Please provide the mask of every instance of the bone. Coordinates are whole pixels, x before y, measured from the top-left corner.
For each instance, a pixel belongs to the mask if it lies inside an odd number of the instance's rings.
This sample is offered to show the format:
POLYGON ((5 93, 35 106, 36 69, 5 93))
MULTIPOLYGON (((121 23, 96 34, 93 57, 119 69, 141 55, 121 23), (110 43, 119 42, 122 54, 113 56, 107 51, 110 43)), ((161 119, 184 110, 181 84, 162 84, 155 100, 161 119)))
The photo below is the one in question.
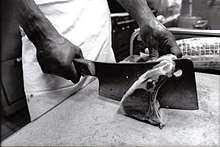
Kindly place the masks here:
POLYGON ((125 115, 136 119, 145 122, 149 123, 153 125, 158 126, 162 129, 165 125, 165 123, 162 116, 162 110, 159 103, 157 99, 157 94, 160 88, 166 81, 168 79, 172 76, 175 71, 175 62, 172 60, 177 58, 176 57, 172 55, 166 55, 159 58, 157 60, 159 63, 156 65, 150 70, 149 70, 140 76, 137 81, 133 84, 125 94, 122 99, 120 103, 120 112, 125 115))

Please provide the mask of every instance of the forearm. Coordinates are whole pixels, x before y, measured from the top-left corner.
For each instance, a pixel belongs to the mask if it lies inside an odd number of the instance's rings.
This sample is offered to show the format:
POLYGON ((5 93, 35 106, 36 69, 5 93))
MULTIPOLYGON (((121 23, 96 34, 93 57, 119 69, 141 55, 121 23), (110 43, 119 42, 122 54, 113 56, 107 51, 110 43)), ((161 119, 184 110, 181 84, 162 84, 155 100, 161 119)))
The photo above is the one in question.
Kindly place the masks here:
POLYGON ((18 19, 21 26, 24 30, 28 37, 38 50, 45 48, 43 47, 46 42, 54 42, 61 43, 65 40, 62 37, 56 30, 51 23, 45 16, 35 3, 33 0, 16 0, 16 8, 19 14, 19 18, 18 19))
POLYGON ((139 26, 140 27, 153 27, 158 26, 156 27, 161 27, 161 29, 164 29, 164 26, 156 19, 151 10, 148 6, 147 1, 145 0, 117 0, 124 9, 135 19, 139 26))

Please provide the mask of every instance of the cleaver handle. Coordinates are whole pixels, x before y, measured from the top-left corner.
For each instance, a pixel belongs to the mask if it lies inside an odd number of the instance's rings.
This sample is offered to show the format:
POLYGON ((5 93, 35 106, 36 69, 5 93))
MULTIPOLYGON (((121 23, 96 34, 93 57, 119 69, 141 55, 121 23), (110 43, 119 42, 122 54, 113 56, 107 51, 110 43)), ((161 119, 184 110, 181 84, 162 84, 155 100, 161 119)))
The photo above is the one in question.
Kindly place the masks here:
POLYGON ((74 59, 73 62, 78 73, 80 73, 82 75, 87 75, 96 76, 95 64, 94 62, 89 60, 81 59, 77 58, 79 59, 74 59))

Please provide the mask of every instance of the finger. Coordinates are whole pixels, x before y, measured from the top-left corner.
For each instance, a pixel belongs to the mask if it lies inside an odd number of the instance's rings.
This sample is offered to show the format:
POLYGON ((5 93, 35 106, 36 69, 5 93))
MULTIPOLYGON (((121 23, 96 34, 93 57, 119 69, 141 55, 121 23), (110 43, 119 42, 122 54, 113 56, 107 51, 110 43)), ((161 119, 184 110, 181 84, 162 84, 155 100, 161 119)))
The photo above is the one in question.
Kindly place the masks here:
POLYGON ((74 65, 73 63, 67 66, 62 66, 59 68, 58 68, 55 66, 50 66, 49 72, 48 73, 53 75, 57 75, 64 78, 68 80, 70 80, 74 83, 75 83, 79 82, 80 78, 80 76, 76 70, 74 65))
POLYGON ((84 59, 82 52, 82 50, 78 47, 76 47, 75 52, 75 57, 84 59))
POLYGON ((181 58, 182 57, 182 53, 177 44, 176 41, 175 36, 174 38, 173 34, 171 34, 167 36, 170 36, 167 42, 166 41, 168 48, 168 52, 175 55, 177 58, 181 58))
POLYGON ((149 50, 149 54, 150 60, 156 60, 159 56, 158 50, 154 49, 155 48, 150 48, 149 50))
POLYGON ((80 76, 77 71, 74 64, 73 63, 68 67, 68 71, 67 74, 69 75, 67 75, 72 82, 74 83, 78 83, 80 79, 80 76))
POLYGON ((174 37, 175 36, 170 35, 172 36, 167 37, 170 39, 167 39, 161 43, 159 47, 160 51, 160 55, 158 56, 161 56, 167 54, 172 54, 179 58, 183 57, 182 56, 182 53, 178 46, 174 37))
POLYGON ((181 58, 182 57, 182 53, 178 46, 176 45, 177 46, 173 46, 170 48, 170 52, 176 56, 177 58, 181 58))
POLYGON ((60 66, 60 68, 53 69, 53 74, 56 75, 60 76, 68 80, 70 80, 74 83, 78 83, 80 79, 80 76, 75 68, 74 64, 72 63, 68 65, 64 65, 60 66))

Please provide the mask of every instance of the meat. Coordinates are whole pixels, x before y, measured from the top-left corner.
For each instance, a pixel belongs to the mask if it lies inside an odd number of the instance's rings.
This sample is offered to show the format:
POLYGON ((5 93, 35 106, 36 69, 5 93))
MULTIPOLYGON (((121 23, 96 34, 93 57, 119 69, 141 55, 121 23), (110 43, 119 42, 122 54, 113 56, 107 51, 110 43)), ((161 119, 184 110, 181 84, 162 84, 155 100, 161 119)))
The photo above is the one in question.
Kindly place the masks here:
POLYGON ((120 103, 120 112, 126 115, 127 116, 137 119, 141 121, 147 122, 153 125, 160 126, 158 127, 163 128, 165 126, 165 122, 163 120, 162 116, 162 112, 160 108, 160 105, 157 99, 157 94, 160 88, 166 81, 168 79, 172 76, 175 70, 175 62, 172 60, 176 58, 174 55, 166 55, 161 57, 157 60, 159 63, 139 77, 137 81, 132 85, 123 97, 120 103))

